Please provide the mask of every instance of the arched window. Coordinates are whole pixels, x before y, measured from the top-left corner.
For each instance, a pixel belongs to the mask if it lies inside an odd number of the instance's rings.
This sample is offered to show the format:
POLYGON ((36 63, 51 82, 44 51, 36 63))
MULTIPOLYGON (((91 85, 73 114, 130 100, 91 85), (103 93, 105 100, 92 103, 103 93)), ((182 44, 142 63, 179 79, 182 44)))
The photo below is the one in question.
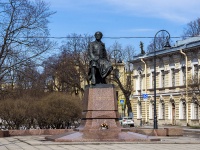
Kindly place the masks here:
POLYGON ((179 103, 179 119, 186 119, 186 100, 185 99, 181 99, 179 103))
POLYGON ((168 119, 173 119, 174 113, 176 112, 172 111, 175 109, 175 102, 173 98, 170 98, 168 105, 168 119))
POLYGON ((160 100, 159 105, 159 119, 165 119, 165 105, 164 100, 160 100))
POLYGON ((193 97, 191 101, 191 119, 198 119, 199 117, 198 118, 199 114, 198 116, 199 112, 199 108, 198 110, 199 104, 199 103, 197 99, 198 98, 193 97))
POLYGON ((138 100, 137 107, 137 119, 140 119, 141 117, 141 102, 142 101, 138 100))

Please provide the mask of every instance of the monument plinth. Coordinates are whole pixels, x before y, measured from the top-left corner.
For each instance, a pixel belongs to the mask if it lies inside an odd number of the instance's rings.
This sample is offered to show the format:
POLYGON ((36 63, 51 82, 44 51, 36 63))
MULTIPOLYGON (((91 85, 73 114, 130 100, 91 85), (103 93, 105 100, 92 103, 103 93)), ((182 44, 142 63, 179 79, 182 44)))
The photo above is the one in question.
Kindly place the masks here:
POLYGON ((83 101, 83 106, 82 121, 80 127, 77 129, 82 132, 83 132, 83 136, 84 138, 95 139, 116 139, 118 136, 119 132, 121 132, 121 127, 118 120, 119 116, 116 96, 116 92, 113 84, 98 84, 92 87, 86 86, 85 91, 85 93, 83 101), (106 124, 106 127, 102 126, 106 124))

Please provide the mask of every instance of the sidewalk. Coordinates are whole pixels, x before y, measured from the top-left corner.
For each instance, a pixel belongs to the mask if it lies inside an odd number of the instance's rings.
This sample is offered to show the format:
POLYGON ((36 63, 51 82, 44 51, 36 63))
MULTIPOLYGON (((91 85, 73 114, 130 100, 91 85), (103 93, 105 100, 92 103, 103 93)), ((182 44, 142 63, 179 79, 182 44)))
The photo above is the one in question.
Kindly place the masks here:
POLYGON ((72 142, 58 142, 46 141, 44 137, 46 136, 14 136, 12 137, 0 138, 0 150, 91 150, 108 150, 106 149, 113 150, 134 150, 132 149, 139 150, 170 150, 177 149, 186 150, 191 149, 196 150, 200 149, 200 142, 199 138, 183 137, 161 137, 161 141, 147 142, 83 142, 85 143, 80 142, 76 143, 72 142))
MULTIPOLYGON (((132 142, 60 142, 46 141, 45 138, 46 134, 41 136, 14 136, 2 138, 0 138, 0 150, 108 150, 106 149, 113 150, 161 150, 159 149, 166 150, 172 150, 176 149, 187 150, 189 149, 198 150, 200 149, 200 138, 189 136, 170 136, 158 137, 162 140, 160 141, 132 142)), ((184 130, 200 131, 200 129, 190 129, 187 127, 180 127, 184 130)), ((177 127, 175 126, 162 126, 158 128, 164 128, 177 127)), ((141 128, 152 128, 152 126, 144 126, 141 128)))

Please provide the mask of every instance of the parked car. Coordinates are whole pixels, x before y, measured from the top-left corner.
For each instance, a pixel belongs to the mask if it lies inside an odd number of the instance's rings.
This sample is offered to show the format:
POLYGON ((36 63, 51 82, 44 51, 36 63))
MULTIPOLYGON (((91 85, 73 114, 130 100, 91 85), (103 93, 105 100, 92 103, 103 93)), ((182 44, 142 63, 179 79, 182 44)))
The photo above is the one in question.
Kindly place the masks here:
POLYGON ((132 118, 128 117, 123 117, 121 121, 120 119, 120 124, 123 126, 127 126, 127 125, 131 127, 134 127, 134 122, 132 118))

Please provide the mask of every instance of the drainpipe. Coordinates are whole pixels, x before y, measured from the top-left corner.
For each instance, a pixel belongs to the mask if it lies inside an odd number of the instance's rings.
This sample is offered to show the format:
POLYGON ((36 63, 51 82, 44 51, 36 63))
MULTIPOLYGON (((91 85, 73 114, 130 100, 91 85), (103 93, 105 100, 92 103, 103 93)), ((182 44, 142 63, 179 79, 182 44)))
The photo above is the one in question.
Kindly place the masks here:
POLYGON ((186 112, 187 126, 189 125, 189 117, 188 119, 189 114, 187 113, 189 113, 188 106, 188 59, 186 53, 183 52, 181 48, 180 53, 183 54, 185 56, 186 70, 185 68, 186 74, 186 112))
MULTIPOLYGON (((145 90, 145 94, 147 94, 147 71, 146 67, 147 69, 145 61, 141 58, 141 60, 144 64, 145 68, 144 70, 145 74, 145 86, 144 84, 145 90)), ((147 99, 145 102, 145 122, 147 125, 147 99)))

